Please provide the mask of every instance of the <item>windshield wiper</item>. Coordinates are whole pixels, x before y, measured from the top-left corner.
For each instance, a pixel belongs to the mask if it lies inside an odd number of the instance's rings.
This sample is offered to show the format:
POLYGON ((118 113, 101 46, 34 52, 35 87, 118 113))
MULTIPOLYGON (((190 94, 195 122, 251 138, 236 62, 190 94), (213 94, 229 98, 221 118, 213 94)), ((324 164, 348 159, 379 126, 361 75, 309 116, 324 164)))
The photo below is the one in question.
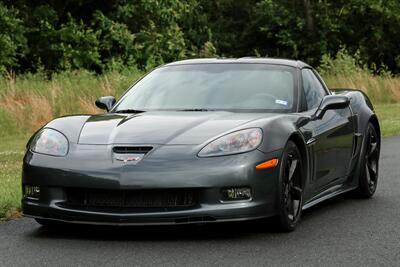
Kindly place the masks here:
POLYGON ((122 110, 118 110, 113 113, 141 113, 146 112, 142 110, 130 109, 120 109, 122 110))
POLYGON ((182 109, 177 111, 193 111, 202 112, 211 111, 215 111, 215 109, 198 108, 197 108, 193 108, 195 109, 182 109))

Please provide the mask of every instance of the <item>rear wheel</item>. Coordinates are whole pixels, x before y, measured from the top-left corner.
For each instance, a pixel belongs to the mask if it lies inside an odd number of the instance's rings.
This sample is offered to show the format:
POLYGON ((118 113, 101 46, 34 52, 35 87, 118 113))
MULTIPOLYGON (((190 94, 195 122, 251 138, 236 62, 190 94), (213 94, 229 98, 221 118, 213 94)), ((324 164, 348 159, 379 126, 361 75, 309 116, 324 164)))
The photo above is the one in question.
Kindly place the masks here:
POLYGON ((278 220, 279 228, 283 231, 293 231, 300 219, 302 211, 303 197, 302 183, 303 170, 301 154, 295 143, 289 140, 284 150, 280 167, 279 187, 278 198, 278 211, 279 209, 278 220))
POLYGON ((361 154, 360 167, 359 186, 357 190, 358 195, 364 198, 368 198, 372 197, 376 190, 377 186, 378 178, 379 162, 380 146, 378 136, 375 128, 372 123, 369 123, 365 136, 364 150, 362 156, 361 154))

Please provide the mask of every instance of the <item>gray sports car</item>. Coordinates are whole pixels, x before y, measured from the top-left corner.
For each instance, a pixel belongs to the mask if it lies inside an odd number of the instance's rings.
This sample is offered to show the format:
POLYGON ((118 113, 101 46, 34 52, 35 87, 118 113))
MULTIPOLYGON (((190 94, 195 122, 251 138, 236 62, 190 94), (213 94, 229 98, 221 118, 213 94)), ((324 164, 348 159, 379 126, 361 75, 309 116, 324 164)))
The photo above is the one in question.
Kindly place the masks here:
POLYGON ((68 116, 55 119, 36 132, 29 141, 23 163, 22 186, 23 193, 22 206, 24 215, 35 218, 42 226, 63 222, 91 224, 129 225, 202 223, 250 220, 274 216, 283 231, 292 231, 299 221, 302 211, 322 201, 348 191, 352 191, 362 197, 372 197, 377 186, 380 145, 380 129, 377 117, 367 96, 358 90, 329 90, 317 72, 304 62, 290 60, 257 58, 234 59, 200 59, 180 61, 160 66, 132 85, 118 101, 110 96, 100 98, 95 102, 98 107, 107 110, 105 114, 68 116))

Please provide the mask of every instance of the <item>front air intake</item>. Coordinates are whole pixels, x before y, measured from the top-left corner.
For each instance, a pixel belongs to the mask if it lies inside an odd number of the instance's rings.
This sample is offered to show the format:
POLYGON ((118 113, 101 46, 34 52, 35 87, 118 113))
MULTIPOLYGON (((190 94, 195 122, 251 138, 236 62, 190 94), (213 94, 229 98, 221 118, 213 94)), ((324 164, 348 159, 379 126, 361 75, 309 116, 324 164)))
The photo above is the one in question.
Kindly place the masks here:
POLYGON ((70 207, 79 208, 93 208, 95 209, 110 208, 116 209, 121 208, 129 209, 130 208, 156 208, 160 209, 175 208, 189 208, 197 205, 198 201, 198 191, 193 189, 146 189, 124 190, 111 190, 68 188, 66 191, 66 205, 70 207))
POLYGON ((124 154, 145 154, 149 152, 153 147, 149 146, 117 146, 113 147, 113 153, 124 154))

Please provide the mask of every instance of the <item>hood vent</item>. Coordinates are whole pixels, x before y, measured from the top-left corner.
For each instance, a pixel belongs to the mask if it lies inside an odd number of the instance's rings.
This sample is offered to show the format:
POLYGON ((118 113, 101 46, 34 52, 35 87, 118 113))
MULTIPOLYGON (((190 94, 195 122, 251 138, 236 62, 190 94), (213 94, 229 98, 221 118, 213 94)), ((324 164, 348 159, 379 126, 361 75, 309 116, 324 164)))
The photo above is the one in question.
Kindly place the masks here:
POLYGON ((113 153, 124 154, 145 154, 149 152, 153 147, 147 146, 117 146, 113 147, 113 153))

